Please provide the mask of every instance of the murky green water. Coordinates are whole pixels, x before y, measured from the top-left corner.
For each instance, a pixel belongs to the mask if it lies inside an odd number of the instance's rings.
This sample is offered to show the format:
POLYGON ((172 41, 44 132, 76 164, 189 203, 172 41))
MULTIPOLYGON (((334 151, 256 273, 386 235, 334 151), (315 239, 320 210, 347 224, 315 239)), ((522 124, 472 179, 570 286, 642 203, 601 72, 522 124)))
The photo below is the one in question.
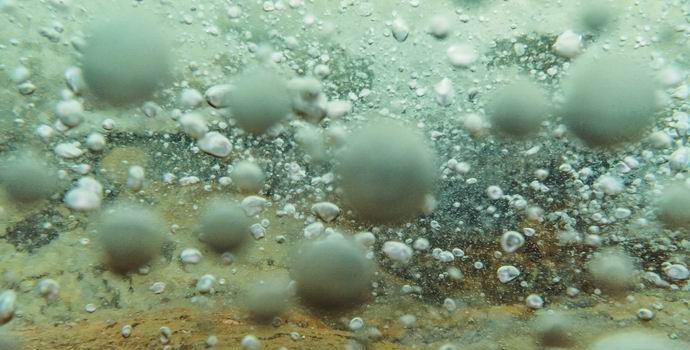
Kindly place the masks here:
POLYGON ((0 349, 507 349, 672 350, 689 348, 690 252, 690 152, 687 147, 690 4, 685 0, 593 1, 498 0, 341 0, 220 1, 0 0, 0 335, 0 349))

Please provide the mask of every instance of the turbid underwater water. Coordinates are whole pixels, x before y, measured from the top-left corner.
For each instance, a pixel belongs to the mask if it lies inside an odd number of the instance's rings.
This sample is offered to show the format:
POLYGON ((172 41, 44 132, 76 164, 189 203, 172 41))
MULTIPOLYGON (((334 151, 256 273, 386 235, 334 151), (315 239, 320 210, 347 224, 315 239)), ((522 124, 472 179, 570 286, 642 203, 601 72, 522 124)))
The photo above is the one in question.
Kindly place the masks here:
POLYGON ((690 163, 689 132, 690 2, 683 0, 129 0, 0 0, 0 349, 212 349, 655 350, 690 350, 690 163))

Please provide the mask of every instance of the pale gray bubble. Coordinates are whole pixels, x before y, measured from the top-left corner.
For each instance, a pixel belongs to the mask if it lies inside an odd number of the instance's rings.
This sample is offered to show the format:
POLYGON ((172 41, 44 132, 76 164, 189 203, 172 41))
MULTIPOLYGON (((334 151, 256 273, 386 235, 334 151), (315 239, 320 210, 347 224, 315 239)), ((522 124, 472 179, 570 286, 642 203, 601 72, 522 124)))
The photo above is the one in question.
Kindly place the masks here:
POLYGON ((252 285, 248 290, 244 299, 246 308, 254 319, 260 322, 270 322, 275 317, 282 315, 290 306, 290 296, 287 281, 272 277, 267 280, 258 282, 252 285))
POLYGON ((577 62, 566 84, 565 100, 562 110, 563 120, 569 129, 589 147, 611 147, 640 140, 653 124, 657 107, 655 84, 650 69, 640 62, 618 55, 610 55, 597 59, 577 62))
POLYGON ((216 200, 209 204, 205 210, 201 218, 201 240, 214 250, 220 253, 227 252, 233 252, 239 249, 247 242, 250 237, 250 220, 239 205, 230 201, 216 200))
POLYGON ((98 236, 104 251, 106 264, 116 272, 125 273, 137 269, 149 263, 160 253, 164 240, 165 227, 161 219, 149 209, 132 203, 120 204, 111 210, 106 210, 98 227, 98 236))
POLYGON ((341 309, 356 306, 365 301, 371 288, 373 273, 373 266, 360 249, 358 245, 343 238, 327 238, 327 239, 303 245, 295 254, 291 272, 292 276, 297 283, 297 293, 303 303, 319 308, 330 309, 341 309))
POLYGON ((534 331, 540 344, 546 347, 553 348, 565 348, 570 347, 573 343, 572 335, 571 334, 574 327, 573 321, 567 316, 561 313, 552 311, 546 311, 540 312, 534 320, 533 325, 534 331))
POLYGON ((56 170, 53 167, 38 159, 26 154, 17 154, 13 158, 4 160, 4 164, 0 165, 0 183, 11 198, 13 200, 20 203, 28 203, 48 198, 59 189, 59 183, 56 170))
POLYGON ((543 120, 546 119, 548 112, 548 102, 542 90, 535 84, 526 80, 520 80, 499 89, 495 93, 492 100, 487 108, 493 128, 501 135, 519 138, 528 136, 537 132, 543 120))
POLYGON ((666 227, 674 229, 685 228, 690 228, 690 188, 685 183, 672 183, 662 193, 658 203, 658 216, 661 221, 666 227))
POLYGON ((171 65, 170 49, 165 35, 151 19, 134 14, 117 15, 111 19, 99 22, 87 31, 88 35, 82 54, 81 63, 85 81, 93 93, 100 98, 113 104, 126 104, 144 101, 152 95, 160 85, 164 83, 170 75, 171 65))
POLYGON ((290 114, 291 106, 290 94, 286 82, 275 73, 266 68, 256 67, 247 70, 234 80, 233 84, 234 88, 228 98, 228 105, 232 113, 232 117, 240 128, 251 133, 260 134, 281 121, 290 114))
POLYGON ((634 285, 636 273, 636 265, 632 258, 624 251, 618 248, 607 248, 595 253, 588 263, 588 268, 596 286, 612 293, 621 293, 629 289, 634 285))
POLYGON ((354 209, 359 217, 365 220, 378 223, 387 222, 399 222, 413 217, 422 213, 425 197, 433 193, 436 178, 434 153, 426 144, 421 135, 406 127, 390 122, 378 122, 366 125, 350 137, 344 151, 339 156, 336 171, 340 177, 344 201, 354 209))

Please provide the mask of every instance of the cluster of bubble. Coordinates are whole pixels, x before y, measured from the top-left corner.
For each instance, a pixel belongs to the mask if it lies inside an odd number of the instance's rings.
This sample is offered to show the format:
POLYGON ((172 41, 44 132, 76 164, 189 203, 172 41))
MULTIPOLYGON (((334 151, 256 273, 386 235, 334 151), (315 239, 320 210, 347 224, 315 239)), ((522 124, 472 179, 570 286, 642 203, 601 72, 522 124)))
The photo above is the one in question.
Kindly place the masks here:
MULTIPOLYGON (((464 126, 470 135, 480 138, 485 127, 509 142, 524 142, 558 119, 584 146, 598 152, 606 152, 640 142, 656 125, 659 106, 656 81, 647 64, 626 52, 596 56, 583 54, 579 35, 566 31, 554 44, 555 53, 575 60, 563 84, 562 102, 552 102, 540 85, 526 77, 518 77, 495 91, 486 104, 486 117, 466 116, 464 126)), ((343 216, 358 224, 386 227, 409 222, 434 212, 439 176, 439 156, 416 128, 371 113, 344 138, 335 130, 331 136, 335 144, 332 165, 337 183, 337 198, 347 210, 343 216)), ((284 313, 294 294, 306 305, 317 309, 340 310, 358 307, 370 297, 376 266, 372 250, 376 237, 367 231, 350 238, 338 232, 321 233, 324 226, 318 221, 305 228, 305 242, 295 249, 290 266, 290 281, 267 279, 247 290, 246 307, 257 320, 266 322, 284 313)), ((171 79, 172 71, 171 48, 167 37, 146 19, 128 15, 100 22, 91 29, 80 52, 80 68, 71 69, 67 79, 74 93, 82 93, 81 79, 98 99, 114 105, 133 105, 147 100, 171 79)), ((270 136, 285 123, 320 122, 325 116, 336 118, 347 113, 351 106, 341 101, 326 101, 318 81, 297 78, 287 83, 270 65, 261 63, 238 74, 229 84, 214 86, 203 95, 195 90, 185 90, 180 100, 189 108, 206 100, 211 107, 228 115, 236 127, 258 138, 270 136)), ((105 263, 114 271, 125 274, 142 269, 155 261, 166 241, 164 220, 150 207, 132 203, 120 203, 103 210, 97 229, 105 263)), ((260 197, 248 196, 241 205, 225 199, 210 202, 199 220, 200 240, 218 254, 238 254, 255 238, 263 237, 260 230, 253 231, 250 218, 254 206, 262 206, 260 197)), ((57 198, 62 188, 58 174, 33 155, 13 154, 0 167, 0 182, 8 196, 19 205, 57 198)), ((595 286, 615 294, 633 289, 638 275, 634 259, 620 247, 601 249, 588 257, 587 267, 595 286)), ((203 152, 226 161, 233 155, 233 144, 223 133, 211 131, 204 115, 190 112, 178 117, 179 127, 203 152)), ((690 188, 686 180, 666 185, 656 207, 659 220, 670 229, 690 229, 690 188)), ((603 338, 592 345, 590 349, 673 349, 677 345, 657 336, 638 332, 617 334, 603 338)), ((547 347, 569 347, 568 320, 561 315, 539 314, 534 322, 538 340, 547 347)), ((254 161, 238 161, 227 180, 241 193, 260 193, 270 179, 254 161)), ((82 180, 63 197, 67 206, 76 211, 100 210, 103 188, 96 180, 82 180)), ((419 239, 413 242, 387 241, 381 245, 381 253, 397 267, 409 264, 415 253, 429 250, 429 240, 419 239)), ((56 112, 65 130, 83 123, 83 105, 73 100, 58 105, 56 112)), ((609 15, 602 10, 592 10, 583 14, 583 24, 593 31, 604 31, 609 15)), ((507 231, 501 238, 502 253, 513 254, 523 246, 526 238, 516 231, 507 231)), ((316 203, 311 210, 325 223, 342 216, 340 207, 329 202, 316 203)), ((468 67, 476 62, 472 50, 453 47, 448 54, 454 67, 468 67)), ((146 186, 144 168, 133 166, 128 171, 127 187, 136 193, 146 186)), ((437 85, 438 103, 445 107, 452 103, 452 82, 446 79, 437 85)), ((412 33, 400 17, 392 22, 392 36, 403 44, 412 33)), ((59 144, 54 151, 62 159, 75 159, 83 154, 75 144, 59 144)), ((515 266, 502 266, 498 271, 500 283, 510 283, 521 274, 515 266)), ((603 179, 597 184, 606 196, 622 192, 616 179, 603 179)), ((106 146, 104 137, 92 133, 86 143, 92 152, 99 152, 106 146)), ((464 255, 462 251, 435 251, 432 256, 440 261, 451 261, 464 255)), ((440 41, 448 37, 444 22, 437 19, 431 34, 440 41)), ((317 137, 308 124, 302 124, 301 141, 309 146, 317 137)), ((542 309, 545 300, 534 293, 524 300, 531 309, 542 309)), ((203 276, 197 285, 199 291, 210 291, 215 278, 203 276)), ((494 185, 486 190, 490 200, 501 200, 507 196, 494 185)), ((565 231, 559 237, 565 244, 583 240, 565 231)), ((597 248, 601 245, 596 234, 584 241, 597 248)), ((187 251, 185 262, 200 258, 196 251, 187 251)), ((682 170, 688 167, 687 153, 679 155, 682 170)), ((462 174, 468 170, 455 161, 452 170, 462 174)), ((156 106, 148 104, 144 109, 147 114, 157 114, 156 106)), ((13 303, 12 295, 4 295, 2 304, 13 303)), ((414 317, 404 317, 408 326, 414 325, 414 317)), ((46 136, 52 131, 44 128, 38 134, 46 136)), ((665 138, 657 135, 658 143, 664 144, 665 138)), ((241 342, 253 343, 252 337, 241 342)), ((620 217, 629 215, 621 209, 620 217)))

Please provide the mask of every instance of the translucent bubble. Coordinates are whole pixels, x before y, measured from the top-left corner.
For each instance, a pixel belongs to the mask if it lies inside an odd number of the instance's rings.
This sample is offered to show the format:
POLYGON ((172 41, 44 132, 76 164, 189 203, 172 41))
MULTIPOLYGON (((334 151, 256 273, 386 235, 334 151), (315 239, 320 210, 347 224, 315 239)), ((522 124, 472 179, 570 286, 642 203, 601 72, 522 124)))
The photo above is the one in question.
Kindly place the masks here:
POLYGON ((421 213, 425 197, 433 191, 436 178, 433 152, 425 143, 421 136, 409 129, 397 124, 386 122, 380 122, 367 125, 350 137, 344 151, 340 156, 337 172, 340 176, 344 199, 357 213, 363 219, 374 222, 392 222, 405 220, 421 213))
POLYGON ((240 206, 232 202, 226 201, 218 200, 211 203, 204 213, 201 219, 201 229, 202 235, 201 239, 213 249, 218 252, 236 251, 244 245, 250 236, 250 232, 249 228, 251 223, 244 211, 240 206))
POLYGON ((658 215, 663 224, 670 228, 676 229, 681 228, 690 228, 690 189, 685 183, 675 183, 668 186, 663 192, 658 204, 658 215))
POLYGON ((265 177, 263 171, 256 163, 249 161, 241 161, 235 165, 234 169, 231 175, 233 182, 238 189, 243 192, 248 192, 255 193, 260 191, 263 185, 265 177))
POLYGON ((574 324, 570 318, 561 313, 550 311, 542 312, 535 318, 533 326, 539 343, 546 347, 561 348, 565 348, 572 345, 573 340, 570 334, 574 328, 574 324))
POLYGON ((356 244, 342 238, 330 238, 325 240, 310 243, 301 247, 295 256, 291 271, 294 279, 297 283, 297 290, 301 301, 309 305, 321 308, 334 309, 345 308, 358 305, 366 299, 371 286, 373 270, 370 262, 356 244))
POLYGON ((635 265, 633 260, 622 250, 615 248, 607 248, 595 254, 588 264, 589 271, 593 278, 596 285, 613 293, 617 293, 622 292, 632 287, 635 281, 635 265))
POLYGON ((138 102, 145 100, 170 76, 170 50, 165 36, 150 19, 132 14, 116 16, 112 19, 100 22, 90 30, 81 60, 84 78, 93 93, 99 97, 113 104, 124 104, 138 102))
POLYGON ((548 103, 542 91, 534 84, 526 80, 520 80, 500 89, 496 92, 493 99, 488 107, 488 114, 491 119, 492 127, 501 134, 514 137, 524 137, 537 132, 542 121, 546 118, 548 111, 548 103))
POLYGON ((228 103, 234 119, 239 127, 251 133, 262 133, 285 118, 290 113, 291 105, 290 97, 286 82, 269 70, 257 67, 244 72, 233 82, 234 88, 228 99, 228 103))
POLYGON ((566 97, 562 112, 564 121, 570 130, 590 147, 605 147, 614 146, 622 143, 638 141, 653 124, 656 110, 656 97, 654 80, 648 68, 628 58, 620 56, 607 56, 594 61, 591 60, 577 63, 567 83, 566 97))
POLYGON ((245 299, 245 306, 252 316, 259 322, 269 322, 275 317, 279 316, 287 310, 289 306, 289 300, 288 283, 284 280, 274 278, 266 281, 262 281, 253 285, 247 292, 245 299))
POLYGON ((98 227, 99 236, 106 258, 106 262, 115 272, 125 273, 143 266, 148 263, 159 254, 164 240, 163 234, 164 226, 158 216, 146 208, 133 204, 120 204, 119 206, 104 213, 102 220, 98 227))
POLYGON ((57 172, 51 167, 47 166, 42 162, 32 156, 25 154, 18 154, 13 159, 5 161, 0 167, 0 182, 12 200, 23 203, 28 203, 47 198, 58 190, 57 172))

